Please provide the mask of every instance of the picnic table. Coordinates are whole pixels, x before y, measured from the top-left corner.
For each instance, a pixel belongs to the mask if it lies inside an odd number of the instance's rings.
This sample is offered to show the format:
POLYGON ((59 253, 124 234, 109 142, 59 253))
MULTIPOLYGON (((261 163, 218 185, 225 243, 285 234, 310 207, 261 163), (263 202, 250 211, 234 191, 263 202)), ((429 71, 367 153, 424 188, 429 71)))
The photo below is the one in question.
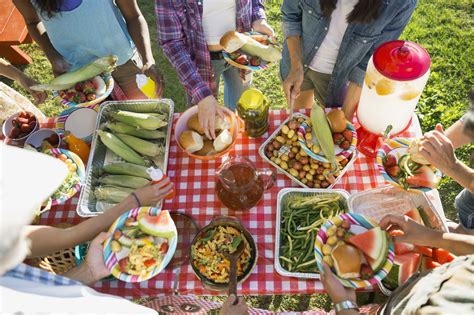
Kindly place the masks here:
POLYGON ((17 46, 24 43, 31 43, 32 40, 28 33, 27 27, 21 13, 16 8, 11 0, 2 0, 0 3, 0 56, 4 57, 12 63, 15 64, 30 64, 32 61, 30 57, 17 46))
MULTIPOLYGON (((258 259, 257 264, 250 277, 238 287, 238 292, 242 295, 324 293, 321 282, 317 280, 307 280, 281 276, 274 269, 274 256, 277 195, 282 188, 298 186, 283 174, 278 174, 274 186, 266 192, 258 205, 247 212, 238 212, 227 209, 220 203, 215 193, 215 171, 220 164, 220 160, 212 161, 201 161, 189 157, 177 147, 173 131, 171 138, 168 166, 168 175, 175 184, 176 198, 164 201, 164 209, 185 213, 192 216, 201 228, 206 225, 217 215, 230 215, 238 217, 254 238, 258 249, 258 259)), ((204 289, 192 270, 191 265, 187 263, 175 269, 168 268, 156 277, 140 283, 128 283, 117 280, 106 280, 96 283, 94 288, 102 292, 128 298, 149 297, 160 295, 170 295, 174 293, 199 295, 218 294, 204 289)), ((387 185, 385 181, 376 168, 375 159, 359 154, 358 158, 333 188, 344 189, 351 194, 387 185)), ((241 135, 230 154, 244 156, 253 161, 258 168, 272 167, 258 155, 258 149, 264 141, 287 117, 286 111, 282 110, 270 111, 269 119, 270 123, 268 132, 260 138, 251 139, 241 135)), ((54 207, 40 217, 40 224, 52 225, 64 222, 76 224, 83 220, 75 211, 79 196, 78 194, 65 203, 54 207)), ((422 133, 418 120, 415 115, 410 128, 400 136, 413 137, 422 133)), ((437 190, 428 195, 437 208, 438 212, 443 213, 437 190)), ((56 119, 52 118, 43 123, 43 127, 54 127, 56 119)), ((180 114, 174 114, 175 123, 180 114)))

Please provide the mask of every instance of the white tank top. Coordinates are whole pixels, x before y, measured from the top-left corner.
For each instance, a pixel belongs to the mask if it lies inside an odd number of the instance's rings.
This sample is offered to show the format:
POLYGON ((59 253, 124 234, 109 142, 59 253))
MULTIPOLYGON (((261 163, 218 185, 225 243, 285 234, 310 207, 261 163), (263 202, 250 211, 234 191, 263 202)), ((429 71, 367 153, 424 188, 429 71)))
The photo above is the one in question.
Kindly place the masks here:
POLYGON ((338 0, 336 6, 336 7, 332 13, 329 28, 325 37, 321 45, 309 66, 312 70, 326 74, 332 74, 342 40, 348 25, 347 20, 348 14, 352 11, 358 0, 338 0))
POLYGON ((204 34, 208 45, 219 45, 220 39, 225 33, 236 29, 236 5, 235 0, 203 0, 203 11, 202 22, 204 34))

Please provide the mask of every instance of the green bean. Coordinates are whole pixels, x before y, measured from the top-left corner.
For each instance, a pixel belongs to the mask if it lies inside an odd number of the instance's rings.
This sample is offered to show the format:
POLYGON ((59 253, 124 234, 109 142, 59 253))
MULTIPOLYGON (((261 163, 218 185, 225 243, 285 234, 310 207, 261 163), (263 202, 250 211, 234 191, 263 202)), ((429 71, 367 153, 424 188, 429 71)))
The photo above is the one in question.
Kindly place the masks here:
POLYGON ((280 259, 285 261, 289 263, 292 263, 292 261, 286 257, 284 256, 280 256, 280 259))

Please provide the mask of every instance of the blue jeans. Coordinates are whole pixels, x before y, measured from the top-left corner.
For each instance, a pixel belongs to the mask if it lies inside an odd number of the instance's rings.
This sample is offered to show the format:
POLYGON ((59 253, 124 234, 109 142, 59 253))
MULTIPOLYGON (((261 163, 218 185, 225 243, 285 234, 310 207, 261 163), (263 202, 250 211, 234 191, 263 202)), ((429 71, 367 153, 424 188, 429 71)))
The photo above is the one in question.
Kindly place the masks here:
POLYGON ((464 188, 457 196, 455 200, 455 206, 458 211, 459 220, 462 226, 467 229, 474 229, 474 196, 471 192, 464 188))
MULTIPOLYGON (((251 77, 244 81, 240 75, 240 69, 234 67, 229 64, 223 59, 219 60, 212 60, 211 62, 215 80, 216 80, 217 94, 219 94, 219 86, 221 75, 224 81, 224 103, 226 107, 233 111, 235 111, 237 103, 241 95, 250 85, 251 81, 251 77)), ((251 76, 251 74, 247 74, 247 76, 251 76)))

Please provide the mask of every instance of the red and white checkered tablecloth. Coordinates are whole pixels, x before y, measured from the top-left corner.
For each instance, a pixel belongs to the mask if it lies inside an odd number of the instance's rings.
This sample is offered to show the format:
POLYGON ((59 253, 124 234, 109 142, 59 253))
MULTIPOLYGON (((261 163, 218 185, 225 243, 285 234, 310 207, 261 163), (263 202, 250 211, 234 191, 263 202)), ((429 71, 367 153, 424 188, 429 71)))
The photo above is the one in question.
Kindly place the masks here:
MULTIPOLYGON (((276 273, 274 266, 274 254, 277 195, 281 188, 298 186, 283 174, 278 174, 274 186, 264 194, 263 199, 257 206, 246 212, 234 212, 221 205, 215 193, 215 171, 220 161, 201 161, 189 157, 178 148, 173 134, 172 134, 168 166, 168 175, 175 184, 176 196, 173 200, 164 202, 164 208, 173 211, 183 212, 192 216, 201 227, 207 224, 217 215, 232 215, 239 218, 254 237, 258 250, 258 262, 251 276, 239 286, 238 292, 245 295, 313 293, 323 291, 321 282, 313 280, 305 280, 281 276, 276 273)), ((93 287, 101 292, 128 297, 155 296, 165 294, 172 294, 176 271, 168 269, 152 279, 139 283, 126 283, 118 280, 104 281, 98 283, 93 287)), ((386 184, 383 178, 376 169, 375 160, 360 154, 358 158, 335 187, 354 193, 382 186, 386 184)), ((240 136, 231 154, 245 156, 254 162, 258 168, 272 167, 258 155, 258 148, 268 136, 272 132, 287 118, 285 110, 270 111, 270 125, 268 133, 261 138, 255 139, 240 136)), ((82 220, 75 212, 78 199, 78 194, 64 204, 54 207, 41 217, 40 223, 49 225, 65 222, 76 224, 82 220)), ((194 274, 190 265, 180 266, 177 288, 180 294, 217 294, 203 288, 200 282, 194 274)), ((414 120, 408 131, 400 136, 411 137, 421 133, 418 121, 414 120)), ((43 126, 54 127, 54 119, 49 119, 43 126)), ((175 123, 179 114, 174 114, 175 123)))

